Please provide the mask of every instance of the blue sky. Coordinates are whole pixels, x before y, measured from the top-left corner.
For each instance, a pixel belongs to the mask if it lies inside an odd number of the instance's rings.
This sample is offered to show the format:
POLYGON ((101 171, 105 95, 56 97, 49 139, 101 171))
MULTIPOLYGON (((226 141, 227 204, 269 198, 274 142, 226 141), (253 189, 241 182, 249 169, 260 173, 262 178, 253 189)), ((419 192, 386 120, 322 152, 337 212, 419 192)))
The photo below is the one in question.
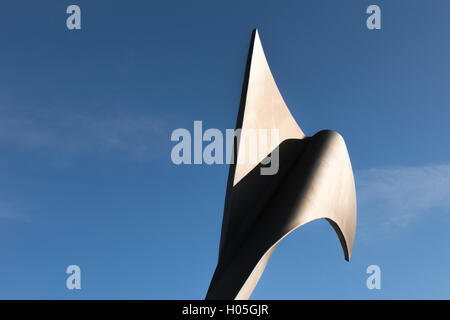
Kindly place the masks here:
POLYGON ((170 159, 170 133, 177 128, 192 129, 194 120, 202 120, 204 128, 234 128, 252 28, 258 27, 269 64, 286 103, 306 134, 311 135, 324 128, 339 131, 346 140, 355 174, 358 199, 358 227, 351 261, 346 263, 333 229, 324 221, 316 221, 291 234, 277 248, 251 298, 258 299, 334 299, 450 298, 450 117, 450 26, 448 1, 324 1, 89 1, 33 1, 3 0, 0 9, 0 298, 46 298, 203 299, 216 266, 228 167, 224 165, 174 165, 170 159), (82 31, 68 31, 65 25, 67 5, 79 4, 82 14, 82 31), (381 6, 382 30, 370 31, 365 27, 366 8, 373 3, 381 6), (366 268, 373 263, 382 267, 382 290, 366 289, 366 268), (70 291, 65 287, 67 265, 80 265, 83 289, 70 291))

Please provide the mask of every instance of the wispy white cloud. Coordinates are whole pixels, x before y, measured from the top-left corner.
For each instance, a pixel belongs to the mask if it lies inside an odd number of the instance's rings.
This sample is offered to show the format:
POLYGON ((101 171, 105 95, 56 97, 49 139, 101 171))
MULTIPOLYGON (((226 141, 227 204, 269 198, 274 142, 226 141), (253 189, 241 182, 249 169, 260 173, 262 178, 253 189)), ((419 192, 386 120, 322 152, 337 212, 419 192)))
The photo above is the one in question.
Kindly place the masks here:
POLYGON ((358 225, 363 233, 369 230, 383 231, 385 232, 397 230, 405 227, 421 219, 430 214, 450 214, 450 164, 439 164, 411 167, 377 168, 356 172, 356 176, 358 207, 358 225))
POLYGON ((147 115, 139 115, 130 113, 92 114, 74 112, 70 110, 53 109, 49 111, 12 110, 4 107, 0 109, 0 145, 11 145, 22 148, 63 151, 104 150, 116 150, 141 155, 150 152, 158 142, 165 138, 165 122, 160 118, 147 115))
POLYGON ((21 222, 31 222, 31 221, 29 217, 17 211, 17 209, 10 204, 4 202, 0 202, 0 220, 20 221, 21 222))

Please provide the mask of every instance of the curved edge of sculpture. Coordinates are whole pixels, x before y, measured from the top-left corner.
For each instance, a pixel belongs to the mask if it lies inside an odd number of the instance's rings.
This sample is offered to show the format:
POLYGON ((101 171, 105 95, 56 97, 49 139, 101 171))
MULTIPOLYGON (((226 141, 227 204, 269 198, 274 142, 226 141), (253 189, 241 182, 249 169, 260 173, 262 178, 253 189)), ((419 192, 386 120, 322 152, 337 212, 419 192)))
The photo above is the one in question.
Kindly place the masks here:
MULTIPOLYGON (((344 257, 346 261, 350 260, 352 250, 353 246, 356 227, 356 193, 354 183, 346 184, 339 187, 352 191, 348 194, 350 198, 348 202, 344 203, 341 202, 342 207, 337 210, 342 210, 339 215, 331 214, 326 214, 322 216, 317 216, 313 214, 311 218, 301 219, 302 212, 298 212, 296 216, 301 221, 293 227, 287 232, 267 250, 258 262, 255 267, 234 299, 239 300, 247 300, 256 286, 272 254, 283 239, 299 228, 315 220, 326 219, 330 224, 336 233, 340 241, 344 253, 344 257)), ((354 182, 350 161, 348 158, 348 165, 350 165, 350 170, 345 170, 348 177, 347 182, 354 182)), ((344 140, 337 132, 329 131, 329 133, 336 135, 340 138, 343 144, 340 149, 348 155, 344 140)), ((333 202, 339 203, 339 199, 328 199, 333 202)), ((333 154, 330 154, 328 158, 332 158, 333 154)), ((316 198, 321 198, 317 194, 316 198)), ((321 183, 327 183, 322 180, 321 183)), ((335 180, 334 183, 340 183, 335 180)), ((322 179, 318 177, 315 179, 322 179)))
POLYGON ((268 206, 260 216, 258 221, 236 251, 233 257, 219 263, 217 267, 206 298, 211 299, 248 299, 256 285, 277 245, 287 236, 300 227, 314 220, 325 219, 330 223, 337 234, 344 252, 345 259, 349 261, 353 245, 356 225, 356 195, 353 174, 350 161, 345 143, 341 135, 333 131, 324 130, 309 138, 305 148, 276 192, 268 206))

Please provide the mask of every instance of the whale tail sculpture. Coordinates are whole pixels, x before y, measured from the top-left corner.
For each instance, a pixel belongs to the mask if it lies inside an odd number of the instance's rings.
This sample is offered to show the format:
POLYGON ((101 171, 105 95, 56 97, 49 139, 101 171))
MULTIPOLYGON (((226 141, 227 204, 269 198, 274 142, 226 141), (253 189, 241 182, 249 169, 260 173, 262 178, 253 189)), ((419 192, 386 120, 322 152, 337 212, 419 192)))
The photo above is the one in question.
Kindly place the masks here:
POLYGON ((356 224, 356 197, 353 173, 347 149, 344 140, 338 133, 328 130, 321 131, 311 137, 306 137, 292 116, 283 99, 274 80, 264 54, 257 30, 254 30, 250 46, 236 128, 241 130, 241 138, 247 130, 276 129, 279 133, 279 145, 271 151, 279 153, 279 168, 276 174, 270 175, 259 174, 266 156, 260 155, 256 164, 238 161, 245 145, 235 141, 235 161, 230 165, 221 235, 218 263, 205 299, 248 299, 260 278, 271 255, 281 240, 300 226, 317 219, 326 219, 335 230, 342 246, 346 261, 350 258, 354 240, 356 224))

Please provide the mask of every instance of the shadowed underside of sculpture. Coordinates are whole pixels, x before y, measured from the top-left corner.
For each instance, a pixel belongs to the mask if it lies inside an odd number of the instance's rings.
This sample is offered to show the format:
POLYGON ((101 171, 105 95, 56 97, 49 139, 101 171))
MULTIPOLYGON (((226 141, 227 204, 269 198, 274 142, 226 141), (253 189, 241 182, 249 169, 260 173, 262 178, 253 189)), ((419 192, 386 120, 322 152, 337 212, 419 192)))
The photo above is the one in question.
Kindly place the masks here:
POLYGON ((356 224, 356 198, 354 180, 350 161, 344 140, 338 133, 328 130, 321 131, 311 137, 306 137, 289 111, 277 87, 267 63, 257 31, 252 34, 236 128, 241 130, 241 138, 247 130, 268 129, 279 129, 279 144, 272 152, 276 151, 279 155, 279 171, 273 175, 260 175, 264 155, 260 156, 255 164, 238 161, 243 153, 244 144, 235 143, 235 164, 230 165, 223 219, 218 263, 206 297, 208 299, 248 299, 262 274, 272 253, 283 238, 296 229, 309 222, 323 218, 330 222, 337 234, 344 252, 345 259, 349 260, 353 246, 356 224))

